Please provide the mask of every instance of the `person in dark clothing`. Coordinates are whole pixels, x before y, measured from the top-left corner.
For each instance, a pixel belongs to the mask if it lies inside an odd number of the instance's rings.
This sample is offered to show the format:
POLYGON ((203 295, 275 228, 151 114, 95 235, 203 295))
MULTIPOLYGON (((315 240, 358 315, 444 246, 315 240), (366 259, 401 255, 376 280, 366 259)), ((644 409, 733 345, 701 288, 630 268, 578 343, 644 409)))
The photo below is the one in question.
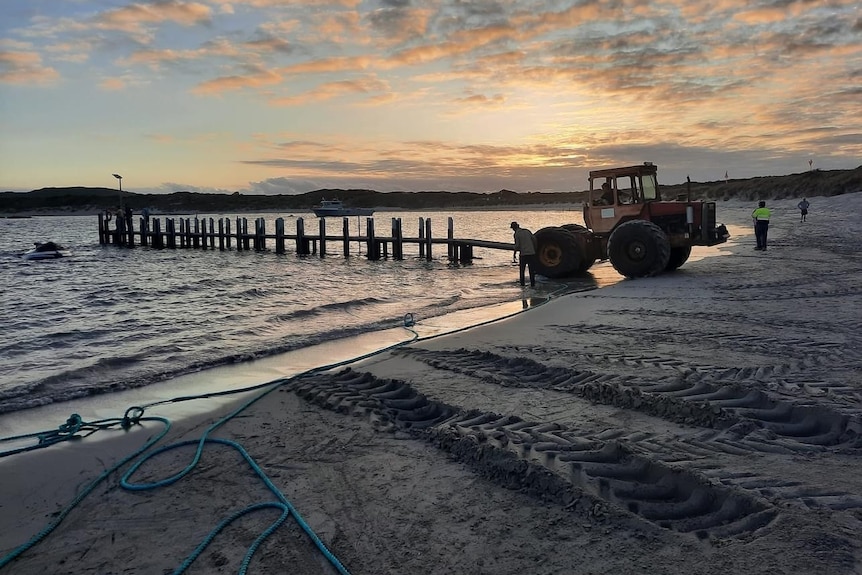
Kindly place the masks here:
POLYGON ((537 243, 535 238, 531 231, 525 228, 521 228, 517 222, 512 222, 510 226, 514 233, 515 251, 519 253, 519 271, 520 285, 525 287, 525 268, 529 268, 530 283, 532 287, 535 287, 535 280, 534 265, 536 260, 537 248, 537 243))
POLYGON ((800 222, 805 222, 808 211, 810 204, 805 197, 801 202, 799 202, 797 206, 801 213, 801 218, 800 222))
POLYGON ((752 213, 752 217, 755 227, 755 233, 756 245, 755 250, 765 251, 767 248, 767 236, 771 211, 766 207, 766 201, 759 201, 758 206, 752 213))

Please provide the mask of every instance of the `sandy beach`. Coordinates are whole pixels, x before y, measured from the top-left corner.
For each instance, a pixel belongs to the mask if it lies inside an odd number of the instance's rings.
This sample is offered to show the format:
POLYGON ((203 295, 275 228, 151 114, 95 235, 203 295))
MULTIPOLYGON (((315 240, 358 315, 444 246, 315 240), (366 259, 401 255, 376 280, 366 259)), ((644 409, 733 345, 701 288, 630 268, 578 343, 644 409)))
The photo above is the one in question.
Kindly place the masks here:
MULTIPOLYGON (((748 203, 720 202, 718 220, 731 225, 732 242, 716 248, 700 248, 679 272, 559 297, 502 321, 418 342, 327 372, 284 383, 218 427, 209 437, 238 442, 249 457, 229 443, 207 443, 195 468, 171 485, 151 490, 125 490, 119 483, 130 462, 108 476, 43 539, 0 570, 10 574, 159 574, 176 572, 219 523, 250 506, 279 500, 249 460, 291 504, 349 574, 464 574, 862 574, 862 350, 862 192, 858 193, 813 199, 807 222, 800 224, 795 199, 768 203, 774 209, 767 252, 755 251, 748 203)), ((109 440, 88 439, 0 460, 0 559, 50 525, 83 488, 162 430, 158 422, 147 422, 109 440)), ((248 573, 339 573, 290 516, 261 544, 248 565, 248 573)), ((249 548, 283 513, 268 505, 227 525, 186 569, 189 574, 238 573, 249 548)), ((194 443, 148 459, 129 479, 136 485, 171 478, 193 461, 194 443)), ((237 403, 176 422, 161 444, 199 439, 208 427, 241 405, 237 403)), ((556 289, 549 281, 525 293, 525 308, 546 300, 556 289)))

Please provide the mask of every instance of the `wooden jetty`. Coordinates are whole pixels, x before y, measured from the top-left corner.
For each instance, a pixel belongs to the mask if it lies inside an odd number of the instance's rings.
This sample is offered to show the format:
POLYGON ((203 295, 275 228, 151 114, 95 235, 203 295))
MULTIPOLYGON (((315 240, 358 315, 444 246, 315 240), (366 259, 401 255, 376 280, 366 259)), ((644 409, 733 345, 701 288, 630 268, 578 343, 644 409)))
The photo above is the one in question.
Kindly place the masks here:
POLYGON ((247 218, 236 217, 233 229, 230 218, 164 218, 164 225, 160 218, 139 218, 137 231, 132 218, 116 217, 114 227, 104 214, 99 214, 99 244, 127 247, 148 246, 158 249, 210 249, 248 251, 268 251, 267 242, 273 240, 276 254, 287 253, 289 244, 295 245, 295 253, 299 255, 318 255, 323 258, 330 253, 330 244, 340 244, 343 257, 350 257, 350 245, 366 246, 365 257, 371 260, 390 258, 397 260, 405 259, 404 245, 416 245, 418 257, 432 261, 434 244, 446 244, 449 262, 472 263, 475 247, 513 251, 514 243, 472 239, 454 238, 454 218, 448 217, 447 238, 432 238, 431 218, 418 218, 418 233, 416 237, 404 237, 401 218, 393 218, 388 235, 379 233, 372 217, 366 218, 364 235, 350 235, 348 216, 342 219, 341 234, 327 234, 325 218, 317 218, 317 233, 307 233, 304 218, 297 218, 294 233, 287 233, 284 218, 276 218, 274 233, 267 233, 265 218, 256 218, 250 232, 247 218))

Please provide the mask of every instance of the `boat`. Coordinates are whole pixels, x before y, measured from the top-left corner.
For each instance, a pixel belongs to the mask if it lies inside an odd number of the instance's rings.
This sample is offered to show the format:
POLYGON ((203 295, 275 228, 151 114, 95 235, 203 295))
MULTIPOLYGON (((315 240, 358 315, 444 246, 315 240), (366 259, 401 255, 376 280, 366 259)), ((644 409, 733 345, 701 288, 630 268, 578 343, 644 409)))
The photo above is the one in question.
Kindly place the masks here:
POLYGON ((374 212, 374 208, 369 208, 345 207, 340 200, 328 200, 322 199, 319 205, 311 207, 316 216, 321 217, 354 216, 371 216, 374 212))
POLYGON ((33 243, 35 247, 23 254, 22 258, 26 260, 57 259, 56 258, 71 256, 72 255, 70 251, 64 247, 52 241, 50 241, 43 243, 37 242, 33 243))

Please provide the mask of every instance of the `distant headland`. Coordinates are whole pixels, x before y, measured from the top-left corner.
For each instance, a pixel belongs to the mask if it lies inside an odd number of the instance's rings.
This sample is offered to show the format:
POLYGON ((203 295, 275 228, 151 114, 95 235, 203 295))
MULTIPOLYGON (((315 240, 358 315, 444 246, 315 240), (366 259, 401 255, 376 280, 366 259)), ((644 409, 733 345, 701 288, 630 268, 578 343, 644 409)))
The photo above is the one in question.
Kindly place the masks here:
MULTIPOLYGON (((140 194, 123 190, 122 203, 136 211, 146 208, 156 213, 222 213, 306 211, 323 199, 341 199, 346 206, 375 208, 382 211, 388 209, 419 210, 444 209, 510 209, 525 206, 575 204, 585 201, 586 191, 558 192, 515 192, 506 190, 490 193, 431 191, 409 192, 380 192, 364 189, 321 189, 302 194, 290 195, 215 194, 186 192, 176 192, 168 194, 140 194)), ((690 193, 693 199, 742 200, 829 196, 862 191, 862 166, 852 170, 808 171, 797 174, 660 186, 664 198, 675 198, 690 193)), ((92 214, 118 208, 120 199, 118 189, 85 187, 41 188, 30 192, 0 192, 0 215, 92 214)))

